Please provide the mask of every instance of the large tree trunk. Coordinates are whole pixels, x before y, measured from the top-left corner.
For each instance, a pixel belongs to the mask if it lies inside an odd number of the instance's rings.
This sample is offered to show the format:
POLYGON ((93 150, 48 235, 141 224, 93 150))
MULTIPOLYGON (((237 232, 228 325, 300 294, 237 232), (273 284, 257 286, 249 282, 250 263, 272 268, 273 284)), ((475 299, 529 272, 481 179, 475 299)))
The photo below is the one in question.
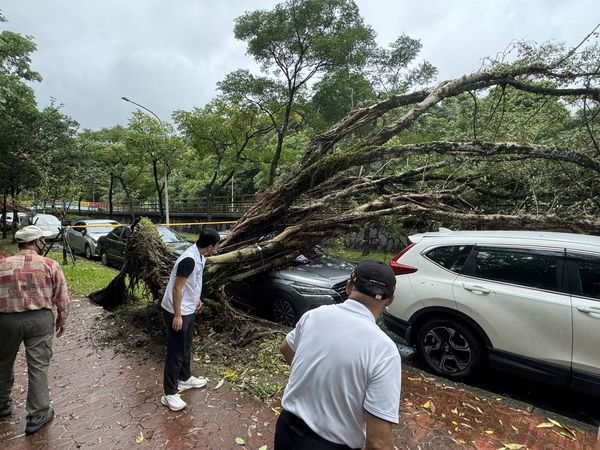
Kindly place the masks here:
MULTIPOLYGON (((160 187, 158 171, 157 163, 156 159, 152 161, 153 176, 156 190, 157 194, 157 199, 161 218, 166 224, 166 217, 163 204, 162 193, 163 190, 160 187)), ((164 185, 163 188, 164 190, 164 185)))
POLYGON ((113 220, 113 197, 114 181, 114 177, 111 173, 108 195, 109 209, 109 218, 113 220))
MULTIPOLYGON (((444 99, 497 86, 527 92, 541 97, 556 96, 572 99, 584 97, 598 103, 600 92, 597 88, 598 75, 582 63, 575 49, 546 62, 520 60, 512 64, 493 64, 482 71, 440 83, 434 89, 393 96, 378 103, 352 112, 326 132, 313 138, 307 147, 299 165, 281 185, 272 187, 260 195, 233 227, 222 246, 221 254, 208 258, 205 272, 206 294, 227 303, 221 287, 229 280, 242 280, 287 263, 325 239, 356 229, 368 220, 387 215, 404 226, 427 228, 436 225, 471 228, 536 229, 564 230, 600 234, 600 217, 585 214, 583 209, 569 215, 543 211, 516 214, 475 208, 461 197, 462 181, 448 187, 444 181, 445 170, 465 164, 485 161, 490 164, 501 164, 519 157, 523 164, 538 160, 569 165, 596 176, 600 175, 600 156, 569 149, 525 143, 465 142, 432 142, 402 145, 400 140, 391 140, 414 125, 426 113, 439 105, 444 99), (401 163, 386 165, 387 174, 355 176, 361 166, 386 164, 425 156, 432 158, 420 168, 401 163), (386 126, 371 126, 385 115, 386 126), (363 137, 353 135, 360 130, 363 137)), ((173 261, 160 250, 139 243, 152 240, 140 237, 129 242, 132 262, 125 265, 121 276, 144 282, 157 300, 161 296, 173 261), (158 254, 159 264, 155 266, 154 254, 158 254)), ((95 295, 101 303, 114 305, 115 295, 95 295)), ((148 228, 134 229, 133 237, 148 228)))
MULTIPOLYGON (((2 221, 0 225, 2 228, 2 238, 6 240, 7 232, 6 228, 7 200, 7 193, 6 188, 3 193, 2 213, 1 219, 2 221)), ((13 214, 13 223, 15 219, 13 214)))

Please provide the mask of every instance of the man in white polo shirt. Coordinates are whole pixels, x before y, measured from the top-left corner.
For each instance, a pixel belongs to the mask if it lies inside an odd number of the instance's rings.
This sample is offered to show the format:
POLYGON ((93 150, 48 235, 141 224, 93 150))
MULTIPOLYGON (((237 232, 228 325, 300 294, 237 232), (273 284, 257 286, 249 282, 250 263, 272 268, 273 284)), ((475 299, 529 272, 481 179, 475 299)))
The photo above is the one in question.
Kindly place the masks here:
POLYGON ((291 368, 290 377, 282 399, 283 410, 276 425, 275 450, 359 449, 393 449, 392 425, 398 423, 401 382, 401 360, 396 344, 376 325, 376 319, 392 301, 396 282, 392 269, 384 263, 367 260, 356 267, 347 285, 349 299, 342 304, 322 306, 303 315, 295 329, 288 334, 281 344, 281 351, 291 368))
POLYGON ((208 380, 191 376, 191 359, 195 312, 200 307, 205 256, 213 254, 218 250, 220 238, 218 232, 212 229, 204 229, 200 232, 197 242, 180 255, 174 266, 161 303, 168 336, 167 352, 164 373, 164 394, 161 399, 161 403, 174 411, 178 411, 188 406, 180 397, 178 392, 193 388, 200 388, 205 386, 208 380))

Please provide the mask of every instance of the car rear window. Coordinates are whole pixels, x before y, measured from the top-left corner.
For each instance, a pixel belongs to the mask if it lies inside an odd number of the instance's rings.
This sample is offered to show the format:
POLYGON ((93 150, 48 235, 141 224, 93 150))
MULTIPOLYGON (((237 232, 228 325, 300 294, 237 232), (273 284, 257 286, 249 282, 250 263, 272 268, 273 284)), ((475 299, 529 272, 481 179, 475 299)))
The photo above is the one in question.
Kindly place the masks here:
POLYGON ((481 247, 477 253, 475 263, 475 276, 481 278, 548 290, 557 291, 557 275, 558 257, 555 255, 532 251, 516 249, 489 248, 481 247))
POLYGON ((425 255, 427 258, 451 271, 460 273, 463 265, 467 258, 472 248, 472 246, 461 245, 463 246, 454 245, 456 246, 448 246, 438 247, 429 251, 425 255))

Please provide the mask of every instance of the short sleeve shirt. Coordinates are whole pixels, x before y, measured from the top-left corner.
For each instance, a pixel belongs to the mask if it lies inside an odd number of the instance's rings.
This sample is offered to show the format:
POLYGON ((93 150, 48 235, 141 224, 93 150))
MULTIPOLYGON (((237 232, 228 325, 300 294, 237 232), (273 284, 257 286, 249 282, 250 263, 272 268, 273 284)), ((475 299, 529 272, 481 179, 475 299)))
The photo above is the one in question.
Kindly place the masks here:
POLYGON ((289 345, 295 353, 291 368, 290 378, 282 400, 284 409, 302 418, 310 428, 322 437, 333 442, 359 448, 364 445, 366 436, 366 421, 363 409, 381 419, 398 424, 401 383, 401 359, 396 345, 377 325, 371 312, 359 302, 350 299, 342 304, 322 306, 305 314, 286 338, 289 345))
POLYGON ((23 250, 16 255, 0 259, 0 313, 12 313, 43 309, 51 309, 55 306, 62 320, 66 320, 69 309, 69 301, 67 285, 60 265, 56 261, 39 255, 34 250, 23 250))

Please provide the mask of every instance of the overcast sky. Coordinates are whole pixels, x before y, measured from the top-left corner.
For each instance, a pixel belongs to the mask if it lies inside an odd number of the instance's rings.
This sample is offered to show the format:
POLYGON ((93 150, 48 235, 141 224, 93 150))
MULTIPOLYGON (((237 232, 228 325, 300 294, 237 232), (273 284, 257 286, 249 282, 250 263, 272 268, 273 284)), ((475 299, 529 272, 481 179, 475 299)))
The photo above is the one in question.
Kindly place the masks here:
MULTIPOLYGON (((174 110, 202 106, 215 96, 216 83, 229 72, 239 68, 254 68, 252 60, 245 56, 245 44, 233 38, 234 19, 247 11, 273 8, 277 0, 6 0, 0 7, 9 22, 0 27, 34 37, 39 50, 32 56, 33 68, 41 73, 44 81, 34 86, 40 106, 46 106, 52 97, 64 105, 64 111, 80 123, 82 128, 96 129, 126 123, 134 106, 119 99, 124 95, 149 108, 166 121, 174 110)), ((494 56, 515 39, 542 42, 553 40, 575 45, 600 21, 600 4, 594 0, 355 0, 366 22, 376 31, 380 45, 387 45, 403 32, 422 41, 422 56, 438 67, 440 80, 477 70, 485 56, 494 56)))

